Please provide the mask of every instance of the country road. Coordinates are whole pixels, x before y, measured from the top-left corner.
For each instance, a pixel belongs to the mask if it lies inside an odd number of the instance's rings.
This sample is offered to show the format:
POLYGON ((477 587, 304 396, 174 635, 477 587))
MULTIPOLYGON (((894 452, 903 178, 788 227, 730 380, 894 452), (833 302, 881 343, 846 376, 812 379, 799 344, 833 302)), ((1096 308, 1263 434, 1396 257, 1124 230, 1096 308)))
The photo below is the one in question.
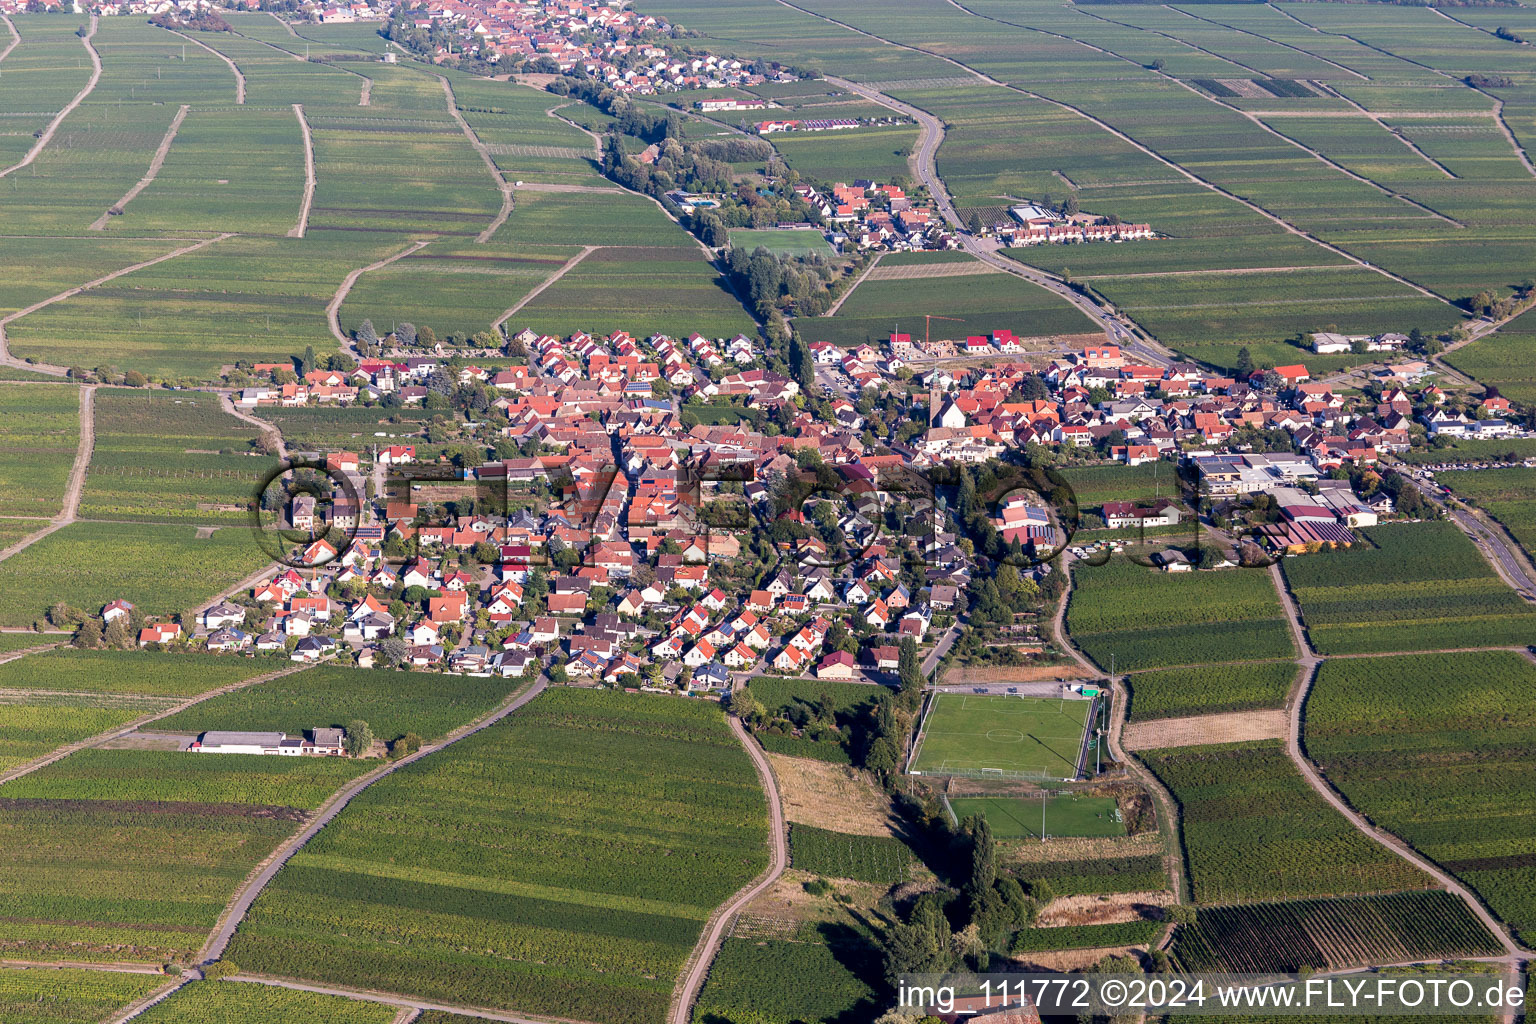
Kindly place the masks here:
POLYGON ((729 725, 751 758, 759 776, 769 806, 770 842, 770 864, 762 873, 711 915, 674 992, 668 1024, 689 1024, 693 1004, 724 939, 726 930, 740 910, 772 886, 788 867, 787 832, 782 804, 771 768, 761 749, 735 716, 728 716, 729 725))
POLYGON ((341 345, 344 351, 354 359, 363 358, 357 349, 354 340, 343 331, 339 319, 339 310, 350 291, 362 274, 380 269, 416 252, 430 244, 432 239, 415 241, 403 250, 369 265, 354 270, 347 275, 326 308, 327 321, 333 336, 341 345))
POLYGON ((79 438, 76 452, 60 510, 44 528, 24 537, 0 552, 0 562, 8 559, 55 532, 76 521, 79 503, 94 447, 94 403, 95 385, 85 385, 80 388, 79 407, 79 438))
POLYGON ((302 197, 301 207, 296 224, 287 232, 288 237, 303 238, 306 234, 317 181, 315 165, 313 139, 303 105, 295 102, 292 107, 300 127, 305 161, 305 185, 302 197))
POLYGON ((1507 930, 1472 892, 1453 876, 1430 861, 1399 837, 1376 826, 1353 808, 1346 799, 1325 780, 1319 770, 1302 749, 1301 731, 1305 704, 1323 661, 1311 646, 1301 622, 1296 606, 1277 564, 1269 568, 1292 632, 1298 643, 1298 663, 1303 666, 1304 676, 1288 703, 1286 749, 1288 755, 1310 787, 1364 835, 1433 878, 1449 891, 1461 898, 1505 948, 1507 954, 1504 960, 1510 963, 1525 959, 1529 954, 1514 941, 1507 930))
POLYGON ((104 231, 113 215, 110 211, 116 209, 120 215, 126 206, 150 184, 154 181, 163 165, 172 144, 190 109, 190 105, 182 104, 173 118, 161 142, 153 155, 145 175, 137 182, 111 207, 87 227, 90 231, 104 231))
POLYGON ((1078 309, 1097 324, 1109 340, 1122 346, 1142 360, 1155 365, 1169 365, 1173 355, 1108 312, 1096 302, 1071 287, 1060 278, 1007 257, 995 240, 978 238, 970 233, 936 169, 936 153, 944 138, 944 124, 933 114, 893 98, 871 87, 827 75, 827 81, 885 107, 913 118, 919 124, 919 138, 908 160, 913 173, 927 188, 948 224, 956 230, 964 250, 982 263, 1030 282, 1055 294, 1078 309))
POLYGON ((69 368, 43 363, 29 363, 12 355, 9 351, 5 329, 9 324, 50 305, 70 298, 85 291, 137 271, 204 248, 234 236, 234 233, 226 232, 217 236, 178 248, 170 252, 109 273, 44 299, 0 318, 0 364, 9 365, 34 372, 63 377, 67 375, 69 368))
POLYGON ((199 952, 199 962, 208 963, 220 959, 230 940, 256 898, 287 862, 346 807, 363 790, 398 770, 495 724, 527 704, 544 691, 549 682, 542 674, 536 682, 495 711, 481 719, 459 728, 440 741, 424 745, 415 753, 384 765, 355 780, 331 799, 307 826, 284 844, 245 881, 226 908, 217 927, 199 952))
POLYGON ((103 71, 100 55, 92 44, 92 40, 98 28, 99 20, 97 15, 91 14, 87 33, 80 38, 88 53, 93 67, 92 73, 86 85, 53 119, 24 157, 17 163, 0 171, 0 178, 4 178, 15 171, 30 165, 51 140, 61 124, 89 95, 98 83, 103 71))
POLYGON ((13 781, 56 762, 80 750, 93 747, 139 730, 144 726, 171 716, 205 701, 298 672, 311 666, 307 664, 289 664, 280 669, 209 690, 73 743, 55 749, 46 754, 0 773, 0 785, 13 781))
MULTIPOLYGON (((1180 819, 1178 806, 1172 795, 1153 773, 1127 752, 1123 744, 1123 734, 1129 710, 1129 695, 1122 677, 1108 677, 1114 697, 1108 730, 1105 739, 1110 755, 1141 783, 1157 806, 1159 828, 1163 832, 1164 860, 1175 901, 1182 902, 1189 898, 1180 841, 1180 819)), ((1065 618, 1071 595, 1071 555, 1064 553, 1057 570, 1066 573, 1069 586, 1063 595, 1052 619, 1052 637, 1058 648, 1067 653, 1094 679, 1105 674, 1071 642, 1066 633, 1065 618)))

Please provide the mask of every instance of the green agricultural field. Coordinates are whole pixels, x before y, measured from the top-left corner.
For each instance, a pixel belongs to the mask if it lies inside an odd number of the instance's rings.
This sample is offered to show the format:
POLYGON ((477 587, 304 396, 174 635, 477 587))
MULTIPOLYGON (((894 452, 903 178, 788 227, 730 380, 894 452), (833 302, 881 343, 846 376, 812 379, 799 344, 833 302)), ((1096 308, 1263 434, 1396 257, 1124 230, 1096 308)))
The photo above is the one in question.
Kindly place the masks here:
POLYGON ((840 833, 795 823, 790 826, 790 848, 791 866, 799 870, 831 878, 845 878, 891 886, 910 880, 916 859, 906 844, 894 838, 840 833))
POLYGON ((0 633, 0 654, 36 647, 55 645, 68 641, 69 636, 58 634, 39 634, 29 630, 0 633))
POLYGON ((1462 318, 1458 311, 1365 268, 1343 267, 1262 274, 1246 273, 1095 279, 1091 286, 1126 311, 1164 344, 1219 366, 1233 366, 1239 346, 1248 345, 1255 361, 1279 364, 1303 362, 1315 370, 1360 363, 1361 358, 1320 358, 1296 346, 1278 343, 1331 325, 1348 334, 1419 328, 1431 335, 1448 329, 1462 318))
POLYGON ((1536 665, 1514 651, 1325 661, 1307 704, 1305 740, 1309 753, 1353 806, 1464 881, 1526 942, 1536 935, 1536 865, 1528 853, 1536 837, 1536 811, 1527 797, 1536 783, 1536 665))
POLYGON ((430 327, 441 337, 465 337, 488 330, 531 291, 561 269, 577 252, 567 248, 494 247, 456 240, 443 240, 385 267, 362 276, 350 292, 339 313, 344 330, 355 331, 364 318, 371 320, 381 336, 399 321, 430 327))
POLYGON ((1079 857, 1057 860, 1017 863, 1016 868, 1020 878, 1033 884, 1045 883, 1057 895, 1092 895, 1126 892, 1151 892, 1167 890, 1169 881, 1161 856, 1153 854, 1084 858, 1079 857))
POLYGON ((124 598, 148 616, 185 612, 257 570, 268 559, 246 528, 223 528, 200 540, 194 526, 129 525, 79 522, 57 531, 0 564, 0 625, 23 626, 40 619, 55 602, 62 601, 78 609, 96 612, 112 599, 124 598))
POLYGON ((833 250, 820 231, 813 229, 796 229, 790 230, 737 228, 729 231, 729 245, 734 248, 744 248, 750 252, 762 247, 775 254, 803 255, 818 254, 833 256, 833 250))
POLYGON ((0 1010, 9 1024, 96 1024, 165 983, 168 979, 152 974, 133 974, 95 971, 85 969, 27 970, 0 968, 0 1010))
POLYGON ((936 693, 922 726, 919 745, 911 767, 914 774, 969 775, 1014 773, 1042 778, 1076 778, 1092 701, 1072 699, 936 693))
POLYGON ((324 309, 350 271, 407 248, 407 239, 393 234, 324 232, 313 230, 303 239, 241 236, 224 240, 117 279, 45 308, 9 325, 12 352, 63 364, 112 365, 153 374, 204 379, 238 360, 284 361, 313 345, 323 354, 329 334, 324 309))
POLYGON ((916 126, 867 127, 846 131, 781 133, 770 136, 770 140, 789 166, 806 178, 829 182, 847 182, 859 177, 885 181, 911 174, 906 161, 916 140, 916 126))
MULTIPOLYGON (((132 751, 92 751, 101 757, 126 755, 96 781, 85 777, 56 785, 75 798, 23 797, 21 786, 48 787, 48 780, 34 775, 8 785, 0 806, 0 898, 11 912, 0 924, 0 941, 14 958, 37 960, 166 962, 191 956, 202 945, 235 890, 253 868, 298 828, 323 787, 301 783, 284 788, 276 777, 242 792, 241 783, 251 762, 277 759, 221 757, 199 779, 210 795, 236 798, 221 801, 122 799, 115 794, 195 795, 180 780, 160 778, 164 764, 132 751), (241 796, 281 797, 275 804, 245 802, 241 796)), ((317 760, 296 765, 298 775, 336 771, 317 760)), ((56 772, 74 773, 73 756, 50 766, 56 772)), ((206 755, 170 753, 164 756, 192 759, 206 755)), ((281 769, 256 766, 263 774, 281 769)))
POLYGON ((159 231, 193 233, 232 231, 282 235, 297 224, 305 185, 305 167, 300 123, 292 110, 240 107, 215 110, 193 109, 184 120, 154 181, 126 207, 123 215, 110 218, 109 229, 130 232, 159 231))
POLYGON ((29 695, 0 695, 0 772, 50 752, 64 745, 84 739, 165 707, 170 701, 133 695, 92 697, 87 695, 38 693, 29 695))
MULTIPOLYGON (((133 695, 140 697, 188 697, 281 669, 287 663, 271 660, 209 654, 169 653, 147 651, 85 650, 63 647, 0 664, 0 690, 48 691, 52 692, 133 695)), ((47 637, 51 640, 62 640, 66 637, 47 637)), ((86 609, 94 615, 99 609, 86 609)))
POLYGON ((1124 836, 1127 831, 1114 798, 1066 795, 1042 795, 1040 799, 1013 797, 954 797, 950 802, 956 815, 962 820, 976 813, 985 817, 995 837, 1002 839, 1040 839, 1043 830, 1047 837, 1079 837, 1124 836))
POLYGON ((883 264, 853 290, 835 316, 796 319, 794 329, 808 343, 827 341, 846 347, 885 340, 895 330, 921 337, 925 313, 954 319, 933 322, 934 338, 960 338, 1004 328, 1023 338, 1094 332, 1094 324, 1072 306, 1043 288, 1003 273, 972 273, 953 276, 902 277, 889 275, 920 273, 915 267, 935 267, 938 274, 958 261, 947 258, 918 263, 899 261, 888 267, 883 264))
POLYGON ((1536 551, 1536 472, 1525 468, 1500 468, 1483 470, 1441 472, 1436 474, 1436 481, 1453 489, 1457 494, 1469 500, 1492 516, 1510 532, 1529 554, 1536 551))
POLYGON ((1459 896, 1439 890, 1200 909, 1194 925, 1179 929, 1171 953, 1181 970, 1276 974, 1307 970, 1332 970, 1372 963, 1497 955, 1502 947, 1459 896))
POLYGON ((1172 666, 1294 657, 1295 652, 1278 597, 1267 573, 1236 569, 1167 574, 1116 558, 1102 566, 1077 565, 1066 621, 1073 642, 1102 666, 1124 671, 1172 666))
POLYGON ((680 227, 669 219, 657 204, 648 198, 617 191, 602 195, 515 190, 515 206, 508 220, 491 241, 506 246, 535 245, 653 246, 697 249, 680 227))
POLYGON ((1291 661, 1272 661, 1197 666, 1136 673, 1126 677, 1131 693, 1129 720, 1135 721, 1283 706, 1288 690, 1296 681, 1297 666, 1291 661))
POLYGON ((251 755, 219 755, 174 751, 85 749, 6 785, 7 797, 47 800, 109 800, 133 803, 208 803, 310 808, 319 807, 331 794, 378 763, 346 757, 282 757, 251 755))
POLYGON ((1159 498, 1178 498, 1181 493, 1180 479, 1173 464, 1159 460, 1134 466, 1112 465, 1081 467, 1063 467, 1059 471, 1073 490, 1079 508, 1084 511, 1098 508, 1108 501, 1125 501, 1149 503, 1159 498))
POLYGON ((147 1024, 200 1024, 215 1020, 231 1024, 387 1024, 398 1016, 399 1008, 389 1005, 355 1000, 342 997, 285 989, 259 984, 211 981, 190 983, 139 1017, 147 1024))
POLYGON ((802 1021, 845 1021, 874 1019, 885 1005, 880 994, 865 979, 880 976, 880 965, 867 944, 840 943, 837 947, 814 942, 769 940, 727 937, 711 967, 694 1009, 693 1024, 713 1024, 725 1021, 750 1021, 765 1024, 791 1024, 802 1021))
POLYGON ((1512 453, 1515 461, 1536 456, 1536 439, 1525 438, 1489 439, 1459 438, 1444 447, 1422 447, 1410 449, 1399 456, 1403 462, 1412 465, 1435 465, 1449 463, 1478 463, 1511 461, 1512 453))
POLYGON ((1445 360, 1459 370, 1470 375, 1483 384, 1497 388, 1506 398, 1527 403, 1536 402, 1536 317, 1528 313, 1517 318, 1503 329, 1492 335, 1478 340, 1447 355, 1445 360))
POLYGON ((1312 644, 1323 654, 1366 653, 1527 644, 1536 628, 1536 613, 1502 582, 1464 534, 1450 522, 1378 526, 1361 531, 1370 544, 1283 560, 1285 575, 1298 600, 1312 644))
POLYGON ((749 760, 715 706, 663 697, 556 688, 504 721, 430 758, 412 764, 366 790, 284 868, 256 902, 228 952, 246 970, 442 999, 458 999, 473 991, 476 1004, 622 1024, 658 1021, 665 1014, 673 982, 710 912, 766 864, 764 797, 749 760), (345 937, 318 923, 348 918, 345 937))
MULTIPOLYGON (((273 423, 291 447, 323 450, 327 448, 356 446, 370 442, 379 432, 390 438, 417 438, 433 414, 421 409, 387 409, 356 406, 344 408, 310 407, 285 408, 268 406, 254 410, 254 414, 273 423)), ((424 443, 417 441, 419 454, 425 449, 424 443)))
POLYGON ((159 722, 156 729, 187 733, 211 730, 276 730, 294 735, 313 727, 342 726, 355 718, 368 722, 376 736, 390 741, 412 731, 429 742, 494 709, 519 683, 515 680, 318 666, 195 706, 159 722))
POLYGON ((641 337, 658 332, 681 336, 697 331, 709 337, 731 336, 737 333, 754 333, 756 328, 726 280, 696 249, 603 248, 594 252, 521 309, 507 324, 510 331, 530 327, 537 331, 563 336, 581 330, 600 335, 622 329, 641 337))
POLYGON ((125 392, 101 390, 96 393, 94 412, 95 442, 79 513, 88 519, 147 520, 238 526, 248 525, 257 484, 276 466, 275 457, 253 456, 256 430, 224 412, 215 396, 204 393, 125 392))
POLYGON ((60 512, 70 472, 79 443, 80 389, 68 383, 0 387, 0 515, 52 517, 60 512))
POLYGON ((1361 834, 1308 786, 1276 740, 1140 752, 1140 756, 1168 788, 1180 807, 1183 845, 1195 899, 1202 903, 1342 895, 1428 887, 1431 879, 1361 834))
POLYGON ((91 280, 149 259, 160 257, 184 244, 166 239, 146 239, 111 237, 7 237, 0 251, 0 315, 8 315, 91 280))

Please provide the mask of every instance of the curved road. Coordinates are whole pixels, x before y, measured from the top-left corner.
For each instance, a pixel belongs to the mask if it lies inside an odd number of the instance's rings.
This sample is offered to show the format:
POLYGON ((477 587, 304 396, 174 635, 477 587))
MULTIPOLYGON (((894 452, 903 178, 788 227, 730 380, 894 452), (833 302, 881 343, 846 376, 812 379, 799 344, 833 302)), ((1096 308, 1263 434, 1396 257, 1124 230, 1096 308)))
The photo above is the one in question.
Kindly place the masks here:
MULTIPOLYGON (((1129 697, 1121 677, 1109 677, 1109 684, 1115 697, 1106 738, 1108 749, 1116 762, 1123 765, 1143 786, 1156 803, 1161 827, 1164 832, 1165 862, 1172 886, 1175 902, 1183 902, 1188 899, 1188 888, 1184 875, 1183 855, 1179 839, 1181 826, 1177 803, 1158 778, 1123 748, 1122 736, 1129 707, 1129 697)), ((1058 647, 1067 653, 1094 677, 1104 676, 1102 669, 1080 652, 1067 638, 1064 621, 1071 593, 1070 555, 1064 554, 1058 571, 1067 573, 1068 586, 1053 617, 1052 636, 1058 647)))
POLYGON ((728 715, 729 725, 753 761, 769 804, 771 857, 768 868, 715 912, 711 917, 690 958, 674 995, 668 1024, 689 1024, 693 1004, 724 939, 726 929, 740 910, 765 891, 782 875, 788 864, 785 822, 782 805, 770 765, 759 746, 754 742, 736 717, 728 715))
POLYGON ((54 118, 20 162, 0 171, 0 179, 31 164, 42 150, 51 140, 63 120, 79 106, 94 89, 103 71, 100 57, 91 41, 98 29, 98 15, 92 14, 90 20, 88 30, 81 40, 89 55, 93 66, 93 71, 86 85, 54 118))
POLYGON ((527 704, 545 690, 549 681, 542 674, 535 683, 494 712, 478 721, 462 727, 435 743, 425 745, 413 754, 382 766, 357 779, 332 799, 310 824, 276 851, 240 888, 222 916, 219 926, 200 950, 200 963, 209 963, 221 957, 234 933, 258 895, 286 863, 347 806, 350 801, 369 786, 399 769, 491 726, 527 704))
POLYGON ((885 107, 913 118, 920 128, 917 144, 909 158, 912 170, 927 188, 948 224, 956 230, 964 251, 987 265, 1026 280, 1055 294, 1075 307, 1096 323, 1109 339, 1131 351, 1140 359, 1155 365, 1167 365, 1173 361, 1171 354, 1139 334, 1093 300, 1072 288, 1060 278, 1005 256, 996 240, 976 238, 962 221, 952 199, 936 169, 936 152, 944 137, 943 123, 933 114, 893 98, 871 87, 832 76, 825 76, 827 81, 885 107))
POLYGON ((80 497, 94 447, 94 399, 95 385, 85 385, 80 389, 79 404, 79 438, 76 452, 60 511, 46 527, 24 537, 0 552, 0 561, 7 559, 62 528, 76 521, 80 497))
POLYGON ((1288 755, 1312 789, 1364 835, 1432 877, 1446 889, 1461 898, 1506 949, 1504 961, 1513 964, 1524 960, 1530 955, 1512 939, 1504 925, 1495 918, 1479 899, 1453 876, 1424 857, 1404 840, 1374 825, 1352 807, 1345 798, 1324 779, 1317 768, 1301 749, 1302 712, 1322 661, 1308 642, 1294 601, 1285 585, 1278 565, 1269 567, 1293 634, 1298 643, 1301 656, 1298 660, 1305 670, 1299 689, 1289 703, 1286 748, 1288 755))

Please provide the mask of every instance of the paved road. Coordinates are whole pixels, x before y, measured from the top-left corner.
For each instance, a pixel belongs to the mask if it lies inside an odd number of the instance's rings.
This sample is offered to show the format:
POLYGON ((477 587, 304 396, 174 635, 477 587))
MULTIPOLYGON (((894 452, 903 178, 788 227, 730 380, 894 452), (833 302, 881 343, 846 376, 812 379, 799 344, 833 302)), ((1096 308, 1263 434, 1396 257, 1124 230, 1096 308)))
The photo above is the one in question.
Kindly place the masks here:
POLYGON ((1487 523, 1476 513, 1462 509, 1451 509, 1437 487, 1421 480, 1414 475, 1411 467, 1399 466, 1400 473, 1410 481, 1431 504, 1445 512, 1450 520, 1463 530, 1507 585, 1518 591, 1528 600, 1536 600, 1536 572, 1515 543, 1498 527, 1487 523))
POLYGON ((788 864, 786 836, 787 831, 782 805, 771 768, 762 751, 735 716, 728 716, 730 727, 752 759, 768 801, 770 818, 770 864, 766 870, 711 916, 674 993, 668 1024, 689 1024, 693 1004, 723 940, 727 928, 740 910, 770 887, 782 875, 788 864))
POLYGON ((1312 789, 1364 835, 1432 877, 1448 890, 1463 899, 1471 910, 1499 940, 1506 950, 1506 960, 1511 963, 1524 958, 1527 954, 1510 936, 1506 929, 1469 890, 1454 877, 1424 857, 1402 839, 1374 825, 1352 807, 1322 776, 1319 770, 1301 750, 1301 728, 1303 708, 1322 661, 1309 643, 1299 618, 1297 607, 1286 587, 1278 566, 1272 566, 1270 571, 1301 655, 1298 660, 1305 672, 1298 689, 1289 700, 1286 742, 1287 754, 1312 789))
POLYGON ((919 138, 909 159, 913 171, 929 190, 945 219, 959 234, 964 251, 990 266, 1029 281, 1058 295, 1098 324, 1108 337, 1144 361, 1157 365, 1167 365, 1173 361, 1171 354, 1139 334, 1134 326, 1126 324, 1092 300, 1069 286, 1060 278, 1016 261, 1002 254, 996 240, 973 237, 962 220, 936 168, 935 155, 944 137, 943 123, 931 113, 895 99, 871 87, 829 75, 826 80, 881 105, 913 118, 919 125, 919 138))
MULTIPOLYGON (((1124 749, 1122 738, 1129 707, 1129 696, 1122 677, 1109 677, 1109 683, 1114 695, 1108 731, 1105 738, 1111 756, 1133 776, 1151 796, 1157 807, 1159 826, 1163 834, 1165 867, 1171 881, 1175 902, 1182 902, 1188 899, 1188 889, 1184 875, 1184 865, 1179 839, 1181 827, 1177 804, 1158 778, 1124 749)), ((1067 653, 1093 678, 1103 677, 1103 671, 1070 642, 1065 629, 1065 616, 1070 598, 1072 578, 1070 570, 1072 555, 1063 554, 1058 570, 1067 574, 1068 585, 1052 620, 1052 637, 1059 649, 1067 653)))
POLYGON ((548 677, 541 675, 534 684, 493 713, 477 722, 460 728, 441 741, 425 745, 413 754, 385 765, 361 777, 339 793, 306 828, 285 844, 243 885, 224 912, 219 926, 200 951, 200 962, 207 963, 218 960, 255 899, 287 861, 343 810, 352 799, 369 786, 404 766, 445 748, 496 723, 525 705, 542 693, 548 684, 548 677))
POLYGON ((924 679, 933 685, 936 681, 931 678, 939 663, 952 647, 959 637, 962 628, 957 618, 957 622, 953 625, 939 638, 934 647, 921 663, 921 669, 924 679))

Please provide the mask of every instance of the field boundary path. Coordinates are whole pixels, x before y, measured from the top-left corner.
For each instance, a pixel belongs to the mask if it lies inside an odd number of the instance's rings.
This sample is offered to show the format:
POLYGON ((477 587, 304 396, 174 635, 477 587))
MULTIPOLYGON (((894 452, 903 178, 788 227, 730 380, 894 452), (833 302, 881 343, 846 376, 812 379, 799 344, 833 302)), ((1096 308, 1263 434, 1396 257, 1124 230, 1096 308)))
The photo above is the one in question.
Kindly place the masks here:
POLYGON ((423 248, 432 243, 430 239, 415 242, 399 252, 364 267, 353 270, 343 281, 326 309, 327 320, 333 337, 342 345, 343 349, 355 359, 362 359, 353 340, 342 331, 339 320, 339 310, 350 291, 362 274, 382 268, 423 248))
POLYGON ((287 862, 346 807, 354 797, 373 784, 403 767, 450 746, 495 724, 536 698, 548 685, 547 677, 541 676, 536 682, 517 691, 496 710, 455 730, 439 741, 424 745, 416 752, 396 761, 388 762, 353 781, 335 794, 317 812, 308 825, 281 846, 252 872, 226 907, 215 930, 200 950, 198 956, 200 962, 208 963, 221 958, 230 940, 256 898, 287 862))
POLYGON ((313 984, 254 974, 240 974, 222 980, 216 983, 256 984, 296 991, 335 996, 352 1000, 396 1006, 417 1015, 426 1011, 437 1011, 509 1024, 549 1024, 553 1021, 569 1019, 521 1016, 515 1013, 482 1008, 440 1003, 386 993, 313 984))
POLYGON ((307 226, 312 206, 316 183, 314 152, 312 136, 302 104, 294 103, 293 109, 301 130, 305 162, 305 185, 300 213, 296 225, 286 233, 288 237, 303 238, 307 230, 307 226))
POLYGON ((602 247, 589 245, 583 247, 581 251, 572 257, 541 283, 536 286, 515 304, 504 312, 492 325, 492 331, 500 331, 505 323, 514 315, 545 290, 556 282, 593 252, 602 247))
MULTIPOLYGON (((210 699, 299 672, 313 666, 309 663, 287 665, 281 669, 207 691, 81 740, 62 746, 49 753, 0 773, 0 786, 45 767, 81 750, 90 748, 139 730, 142 726, 173 715, 210 699)), ((52 691, 36 691, 44 694, 52 691)))
MULTIPOLYGON (((0 552, 0 561, 4 561, 76 520, 81 493, 94 448, 94 385, 86 385, 80 388, 79 403, 79 436, 77 447, 60 510, 45 527, 23 538, 0 552)), ((0 783, 6 780, 0 775, 0 783)))
MULTIPOLYGON (((836 300, 821 316, 826 317, 834 316, 846 301, 865 280, 870 279, 871 275, 880 264, 883 253, 877 252, 870 263, 860 275, 836 300)), ((937 266, 946 267, 954 266, 947 264, 940 264, 937 266)), ((909 269, 907 268, 891 268, 895 269, 909 269)))
POLYGON ((86 85, 54 118, 38 138, 36 143, 18 163, 0 171, 0 179, 14 172, 31 164, 42 150, 50 142, 63 120, 77 108, 95 88, 102 74, 101 58, 91 41, 97 30, 100 18, 92 13, 87 33, 80 38, 91 59, 93 71, 86 85))
POLYGON ((109 273, 40 301, 0 319, 0 364, 57 376, 66 376, 68 371, 66 367, 43 363, 29 363, 11 355, 8 348, 5 328, 11 323, 57 302, 64 301, 92 288, 165 261, 206 247, 234 236, 232 232, 225 233, 184 246, 164 254, 109 273))
MULTIPOLYGON (((1460 228, 1466 228, 1466 224, 1445 215, 1424 204, 1354 171, 1314 148, 1281 132, 1252 113, 1201 91, 1175 76, 1153 68, 1153 73, 1201 99, 1239 114, 1261 130, 1306 153, 1337 172, 1395 199, 1460 228)), ((1076 13, 1109 24, 1150 33, 1170 40, 1226 62, 1260 77, 1266 77, 1262 71, 1157 29, 1150 29, 1123 22, 1079 8, 1072 8, 1076 13)), ((1035 29, 1049 35, 1071 41, 1109 57, 1140 67, 1140 63, 1116 51, 1099 46, 1073 36, 1035 29)), ((977 16, 1022 28, 1027 27, 987 16, 977 16)), ((1455 177, 1434 161, 1429 161, 1449 177, 1455 177)), ((1424 155, 1414 147, 1410 146, 1419 157, 1424 155)))
POLYGON ((770 862, 763 872, 712 914, 674 989, 672 1005, 668 1015, 669 1024, 689 1024, 693 1004, 725 937, 726 930, 740 910, 768 889, 781 876, 788 865, 785 816, 773 771, 762 751, 735 716, 727 715, 727 723, 750 757, 758 774, 768 803, 770 834, 770 862))
MULTIPOLYGON (((1122 740, 1129 709, 1129 696, 1122 677, 1109 676, 1108 681, 1114 696, 1105 739, 1111 756, 1141 783, 1156 804, 1164 851, 1165 870, 1170 879, 1175 902, 1185 902, 1188 886, 1185 879, 1179 808, 1171 793, 1149 769, 1127 752, 1122 740)), ((1059 570, 1065 573, 1068 584, 1052 619, 1052 638, 1060 649, 1067 653, 1094 678, 1105 676, 1103 671, 1071 642, 1066 629, 1065 620, 1073 586, 1069 554, 1064 554, 1059 570)))
MULTIPOLYGON (((1199 176, 1081 108, 998 80, 939 52, 897 42, 799 6, 787 0, 773 0, 783 6, 894 47, 924 54, 962 69, 982 83, 1014 91, 1081 117, 1179 174, 1186 179, 1246 207, 1291 233, 1408 287, 1422 295, 1450 305, 1446 299, 1405 278, 1363 260, 1295 226, 1258 205, 1199 176)), ((939 180, 932 161, 937 142, 923 134, 909 161, 933 194, 947 220, 959 228, 959 222, 947 192, 932 185, 939 180)), ((848 80, 826 76, 825 80, 916 119, 922 127, 943 136, 942 125, 934 115, 848 80)), ((981 258, 984 251, 994 258, 988 261, 1062 294, 1044 281, 1050 281, 1063 288, 1067 287, 1058 279, 1030 267, 1030 276, 1018 272, 1024 266, 985 247, 966 231, 961 237, 966 250, 981 258)), ((954 0, 946 2, 973 17, 1015 27, 1024 27, 976 13, 954 0)), ((1112 340, 1116 336, 1108 323, 1111 318, 1095 305, 1091 317, 1104 324, 1112 340)), ((1165 364, 1171 360, 1165 354, 1161 361, 1165 364)), ((1064 37, 1081 46, 1079 40, 1064 37)), ((1078 294, 1067 288, 1072 297, 1078 294)))
POLYGON ((506 221, 512 212, 514 201, 513 190, 496 164, 488 148, 460 113, 451 84, 446 76, 437 76, 446 97, 449 112, 458 124, 466 138, 482 159, 501 193, 501 206, 495 218, 474 240, 479 244, 485 244, 506 221))
POLYGON ((286 444, 279 429, 276 425, 238 409, 230 392, 221 390, 218 394, 225 412, 237 419, 259 428, 263 436, 275 447, 277 456, 281 459, 287 458, 286 444))
POLYGON ((1296 603, 1277 564, 1270 567, 1270 572, 1300 653, 1301 677, 1288 700, 1285 748, 1288 756, 1309 786, 1363 835, 1431 877, 1448 891, 1462 899, 1507 951, 1501 961, 1514 965, 1525 959, 1529 954, 1514 941, 1506 927, 1493 915, 1476 895, 1452 875, 1421 854, 1403 839, 1373 823, 1353 807, 1345 797, 1323 778, 1321 772, 1302 749, 1303 709, 1325 658, 1318 655, 1307 637, 1296 603))
POLYGON ((244 75, 230 57, 185 33, 171 29, 166 30, 200 47, 223 62, 229 67, 235 78, 236 88, 236 96, 235 103, 242 106, 245 102, 246 90, 246 81, 244 75))
POLYGON ((163 165, 173 142, 190 109, 189 105, 183 104, 179 108, 154 154, 145 175, 136 183, 110 208, 88 226, 89 231, 104 231, 113 216, 111 211, 115 209, 120 213, 125 212, 125 207, 154 180, 163 165))
POLYGON ((21 42, 21 36, 6 13, 0 11, 0 22, 4 23, 12 38, 10 43, 0 50, 0 61, 4 60, 21 42))

